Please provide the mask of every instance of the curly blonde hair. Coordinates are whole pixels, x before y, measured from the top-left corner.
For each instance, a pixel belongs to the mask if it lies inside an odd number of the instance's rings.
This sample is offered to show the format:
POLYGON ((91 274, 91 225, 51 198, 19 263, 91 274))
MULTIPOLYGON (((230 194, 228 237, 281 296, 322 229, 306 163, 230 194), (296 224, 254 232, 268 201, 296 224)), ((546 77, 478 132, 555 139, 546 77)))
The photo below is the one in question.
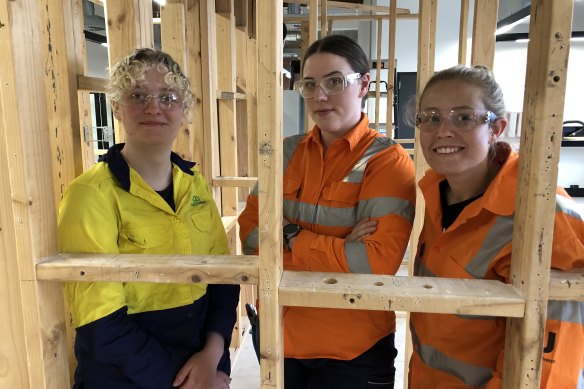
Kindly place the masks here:
POLYGON ((124 94, 138 85, 144 78, 145 73, 152 69, 155 69, 165 74, 164 80, 169 87, 176 88, 182 98, 185 113, 191 108, 194 102, 194 96, 190 89, 190 81, 181 70, 177 62, 172 59, 172 57, 163 51, 146 48, 136 50, 132 53, 118 61, 111 69, 110 81, 107 90, 110 99, 115 103, 120 102, 124 94))

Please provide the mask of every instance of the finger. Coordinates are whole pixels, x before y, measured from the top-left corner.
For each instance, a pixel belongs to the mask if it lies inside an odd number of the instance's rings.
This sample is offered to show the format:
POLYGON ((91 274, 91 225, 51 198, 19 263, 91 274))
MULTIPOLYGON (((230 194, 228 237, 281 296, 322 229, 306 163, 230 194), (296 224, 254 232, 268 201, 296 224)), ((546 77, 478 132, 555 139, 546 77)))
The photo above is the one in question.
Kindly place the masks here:
POLYGON ((184 368, 181 368, 177 374, 174 380, 172 385, 175 387, 177 387, 181 385, 185 380, 188 376, 188 370, 184 368))

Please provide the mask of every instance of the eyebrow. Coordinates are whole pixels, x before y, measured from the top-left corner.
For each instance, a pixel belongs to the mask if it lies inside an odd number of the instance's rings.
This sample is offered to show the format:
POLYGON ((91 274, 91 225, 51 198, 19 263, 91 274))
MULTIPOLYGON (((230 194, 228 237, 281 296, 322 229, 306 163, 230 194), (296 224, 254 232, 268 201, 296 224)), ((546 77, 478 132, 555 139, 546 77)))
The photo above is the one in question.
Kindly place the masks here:
MULTIPOLYGON (((322 78, 324 78, 337 74, 344 74, 341 71, 337 70, 335 70, 323 76, 322 78)), ((317 78, 311 77, 303 77, 303 79, 310 79, 314 80, 317 78)))
MULTIPOLYGON (((456 106, 451 108, 450 109, 450 110, 463 109, 480 110, 480 109, 469 106, 456 106)), ((433 110, 444 111, 437 107, 423 107, 423 110, 433 110)), ((482 108, 485 110, 486 110, 486 108, 482 108)))

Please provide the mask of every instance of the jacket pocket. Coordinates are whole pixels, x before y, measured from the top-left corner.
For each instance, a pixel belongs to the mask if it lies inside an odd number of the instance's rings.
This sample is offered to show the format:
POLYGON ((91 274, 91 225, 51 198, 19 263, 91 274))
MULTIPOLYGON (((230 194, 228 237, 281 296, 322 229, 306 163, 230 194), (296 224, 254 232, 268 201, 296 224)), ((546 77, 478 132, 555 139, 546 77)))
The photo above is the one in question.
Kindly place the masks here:
POLYGON ((212 218, 211 207, 207 204, 201 204, 195 209, 190 213, 190 218, 193 224, 197 230, 204 232, 209 231, 212 225, 212 218))
POLYGON ((336 182, 331 184, 324 187, 322 195, 323 199, 327 201, 328 205, 332 205, 334 206, 336 202, 339 206, 346 207, 349 205, 356 205, 358 201, 361 188, 360 184, 345 182, 336 182))

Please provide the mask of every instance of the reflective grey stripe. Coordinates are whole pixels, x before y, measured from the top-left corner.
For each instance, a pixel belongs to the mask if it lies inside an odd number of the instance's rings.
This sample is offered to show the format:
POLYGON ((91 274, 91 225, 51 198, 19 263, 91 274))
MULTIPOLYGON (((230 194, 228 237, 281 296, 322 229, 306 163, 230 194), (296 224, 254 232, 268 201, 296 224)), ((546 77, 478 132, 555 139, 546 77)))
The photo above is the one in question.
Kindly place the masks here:
POLYGON ((424 363, 433 368, 455 376, 467 385, 475 387, 483 387, 491 378, 493 373, 492 369, 471 364, 457 360, 449 356, 430 346, 421 344, 417 336, 413 323, 410 321, 410 328, 412 336, 412 341, 414 345, 414 352, 417 352, 424 363))
POLYGON ((569 322, 584 325, 584 302, 574 301, 561 301, 551 300, 548 302, 547 315, 547 319, 551 320, 555 320, 565 322, 569 322))
POLYGON ((401 198, 391 197, 379 197, 377 198, 371 198, 367 200, 359 201, 357 208, 357 220, 361 220, 367 217, 382 217, 391 214, 395 214, 413 223, 415 208, 409 201, 401 198))
POLYGON ((584 389, 584 369, 581 370, 578 382, 577 387, 576 389, 584 389))
POLYGON ((289 137, 285 138, 283 144, 283 172, 285 172, 287 168, 289 162, 292 156, 298 145, 308 134, 300 134, 289 137))
POLYGON ((258 247, 259 245, 259 229, 256 227, 246 236, 243 242, 242 249, 243 253, 247 255, 252 255, 258 247))
POLYGON ((349 267, 351 273, 355 273, 370 274, 372 273, 367 253, 365 244, 361 242, 351 241, 353 242, 345 242, 345 251, 347 263, 349 267))
POLYGON ((496 220, 483 241, 481 248, 471 261, 466 265, 465 270, 475 278, 479 279, 483 279, 491 262, 501 250, 505 246, 511 242, 513 229, 513 216, 499 216, 496 220))
POLYGON ((559 211, 579 220, 582 221, 584 220, 584 211, 581 207, 581 205, 572 200, 560 195, 556 194, 556 211, 559 211))
POLYGON ((374 139, 374 140, 365 152, 357 162, 353 168, 343 180, 343 182, 357 183, 361 183, 363 178, 364 172, 366 168, 368 160, 379 152, 385 150, 396 143, 390 138, 379 137, 374 139))
POLYGON ((316 224, 324 226, 343 227, 352 227, 356 225, 358 221, 366 217, 382 217, 391 214, 395 214, 412 222, 413 218, 414 208, 407 200, 396 198, 384 197, 386 198, 375 198, 359 201, 357 208, 346 208, 330 207, 285 199, 283 200, 284 213, 287 217, 311 224, 316 224))

